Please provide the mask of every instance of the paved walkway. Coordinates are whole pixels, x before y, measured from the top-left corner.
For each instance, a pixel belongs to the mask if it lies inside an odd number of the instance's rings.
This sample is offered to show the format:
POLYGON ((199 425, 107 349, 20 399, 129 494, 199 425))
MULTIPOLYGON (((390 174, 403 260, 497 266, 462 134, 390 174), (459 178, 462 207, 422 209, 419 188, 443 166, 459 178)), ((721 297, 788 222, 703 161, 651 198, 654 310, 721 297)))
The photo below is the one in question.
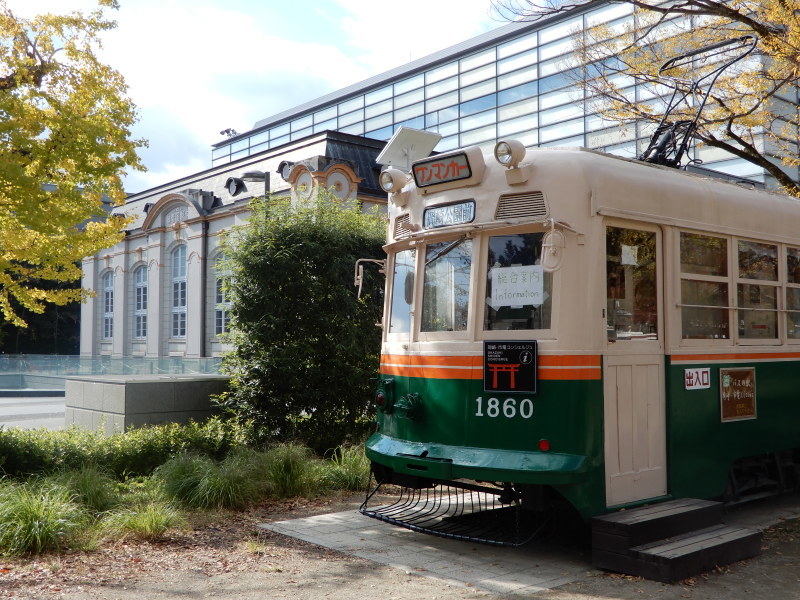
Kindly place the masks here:
POLYGON ((65 417, 65 397, 0 397, 0 426, 7 428, 14 427, 25 429, 44 427, 48 429, 60 429, 64 427, 65 417))
POLYGON ((260 525, 266 529, 412 573, 470 586, 478 590, 498 594, 526 595, 565 584, 583 577, 591 568, 588 557, 578 555, 575 551, 555 550, 551 546, 531 545, 520 548, 494 547, 474 544, 417 533, 364 516, 355 510, 260 525))
MULTIPOLYGON (((330 514, 263 524, 262 528, 416 574, 468 586, 480 591, 501 595, 524 596, 579 580, 597 571, 591 565, 591 558, 575 549, 559 549, 546 542, 530 544, 520 548, 493 547, 440 538, 415 532, 366 517, 354 510, 330 514)), ((800 494, 792 494, 734 507, 725 512, 726 523, 757 528, 765 527, 784 518, 800 517, 800 494)))

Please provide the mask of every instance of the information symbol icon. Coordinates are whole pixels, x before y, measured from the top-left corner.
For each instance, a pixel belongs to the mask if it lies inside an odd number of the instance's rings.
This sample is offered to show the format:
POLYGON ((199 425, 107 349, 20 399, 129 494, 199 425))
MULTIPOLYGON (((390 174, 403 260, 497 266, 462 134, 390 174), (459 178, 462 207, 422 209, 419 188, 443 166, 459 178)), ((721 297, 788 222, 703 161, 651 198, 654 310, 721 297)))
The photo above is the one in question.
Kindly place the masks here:
POLYGON ((531 352, 529 351, 523 351, 520 355, 519 359, 521 364, 526 364, 524 365, 530 364, 533 360, 533 356, 531 352))

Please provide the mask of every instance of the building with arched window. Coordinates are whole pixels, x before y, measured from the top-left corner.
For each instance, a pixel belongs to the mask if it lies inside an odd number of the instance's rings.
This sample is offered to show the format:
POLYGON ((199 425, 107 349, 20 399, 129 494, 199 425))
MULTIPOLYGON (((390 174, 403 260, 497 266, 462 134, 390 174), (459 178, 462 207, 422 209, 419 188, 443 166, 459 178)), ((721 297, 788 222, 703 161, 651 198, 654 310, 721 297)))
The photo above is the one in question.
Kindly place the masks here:
MULTIPOLYGON (((225 349, 224 334, 228 327, 228 305, 219 273, 220 236, 226 229, 246 222, 249 199, 266 193, 291 195, 300 202, 322 186, 332 190, 342 201, 358 201, 365 206, 385 204, 385 196, 378 186, 375 157, 400 126, 435 132, 442 137, 434 151, 446 151, 467 146, 492 147, 498 139, 515 138, 527 146, 588 147, 627 157, 639 157, 649 141, 649 130, 637 123, 619 126, 587 111, 572 73, 576 67, 572 38, 576 31, 603 23, 613 30, 625 27, 635 17, 630 4, 597 1, 537 21, 512 23, 255 123, 252 129, 213 145, 210 169, 129 197, 123 210, 137 215, 123 242, 84 261, 84 287, 95 290, 98 296, 82 307, 81 350, 82 355, 214 357, 225 349)), ((734 178, 774 185, 765 172, 748 161, 713 148, 692 149, 694 159, 702 160, 705 166, 734 178)), ((633 80, 624 82, 624 92, 642 97, 645 90, 633 80)), ((792 178, 798 179, 798 167, 786 167, 792 178)), ((797 90, 790 90, 791 102, 797 102, 797 90)))
POLYGON ((224 285, 225 272, 222 233, 247 221, 250 200, 268 193, 304 201, 318 189, 327 188, 343 202, 357 202, 365 209, 386 204, 385 193, 378 187, 375 159, 385 143, 326 130, 278 148, 236 160, 129 197, 120 211, 135 216, 122 242, 83 261, 83 286, 95 290, 96 296, 81 307, 81 354, 85 356, 198 358, 218 356, 227 348, 225 335, 229 332, 230 304, 224 285))

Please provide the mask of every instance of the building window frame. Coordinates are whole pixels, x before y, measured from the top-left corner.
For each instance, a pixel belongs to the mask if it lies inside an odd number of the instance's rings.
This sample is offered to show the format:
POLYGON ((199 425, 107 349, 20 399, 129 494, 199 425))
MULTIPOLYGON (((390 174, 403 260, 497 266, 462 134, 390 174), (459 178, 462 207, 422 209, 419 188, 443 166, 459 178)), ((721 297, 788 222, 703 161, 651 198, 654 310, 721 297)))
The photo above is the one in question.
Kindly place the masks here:
POLYGON ((147 268, 144 264, 134 270, 134 339, 145 339, 147 335, 148 285, 147 268))
POLYGON ((185 339, 187 334, 187 273, 186 246, 182 244, 173 249, 171 253, 171 318, 170 329, 171 337, 175 339, 185 339))
POLYGON ((230 332, 230 314, 231 302, 230 293, 227 287, 228 281, 230 274, 225 264, 225 255, 220 252, 215 261, 215 269, 214 328, 215 336, 222 336, 230 332))
POLYGON ((109 340, 113 338, 114 312, 114 273, 109 271, 103 275, 102 282, 102 288, 103 292, 102 299, 102 310, 103 314, 102 327, 102 339, 109 340))

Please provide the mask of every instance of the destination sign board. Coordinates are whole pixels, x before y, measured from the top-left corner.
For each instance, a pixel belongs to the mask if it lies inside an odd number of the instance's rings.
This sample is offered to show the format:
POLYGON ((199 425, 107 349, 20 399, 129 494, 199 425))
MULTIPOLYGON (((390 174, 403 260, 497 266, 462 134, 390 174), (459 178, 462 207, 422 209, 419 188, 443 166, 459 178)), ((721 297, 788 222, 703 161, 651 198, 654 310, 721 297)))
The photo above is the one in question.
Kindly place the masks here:
POLYGON ((472 175, 472 170, 466 153, 457 153, 448 155, 444 157, 436 157, 415 163, 413 167, 413 174, 417 187, 421 188, 444 183, 470 178, 472 175))
POLYGON ((427 208, 424 212, 423 219, 423 224, 424 228, 428 229, 473 222, 475 215, 475 203, 473 199, 467 201, 437 206, 427 208))

